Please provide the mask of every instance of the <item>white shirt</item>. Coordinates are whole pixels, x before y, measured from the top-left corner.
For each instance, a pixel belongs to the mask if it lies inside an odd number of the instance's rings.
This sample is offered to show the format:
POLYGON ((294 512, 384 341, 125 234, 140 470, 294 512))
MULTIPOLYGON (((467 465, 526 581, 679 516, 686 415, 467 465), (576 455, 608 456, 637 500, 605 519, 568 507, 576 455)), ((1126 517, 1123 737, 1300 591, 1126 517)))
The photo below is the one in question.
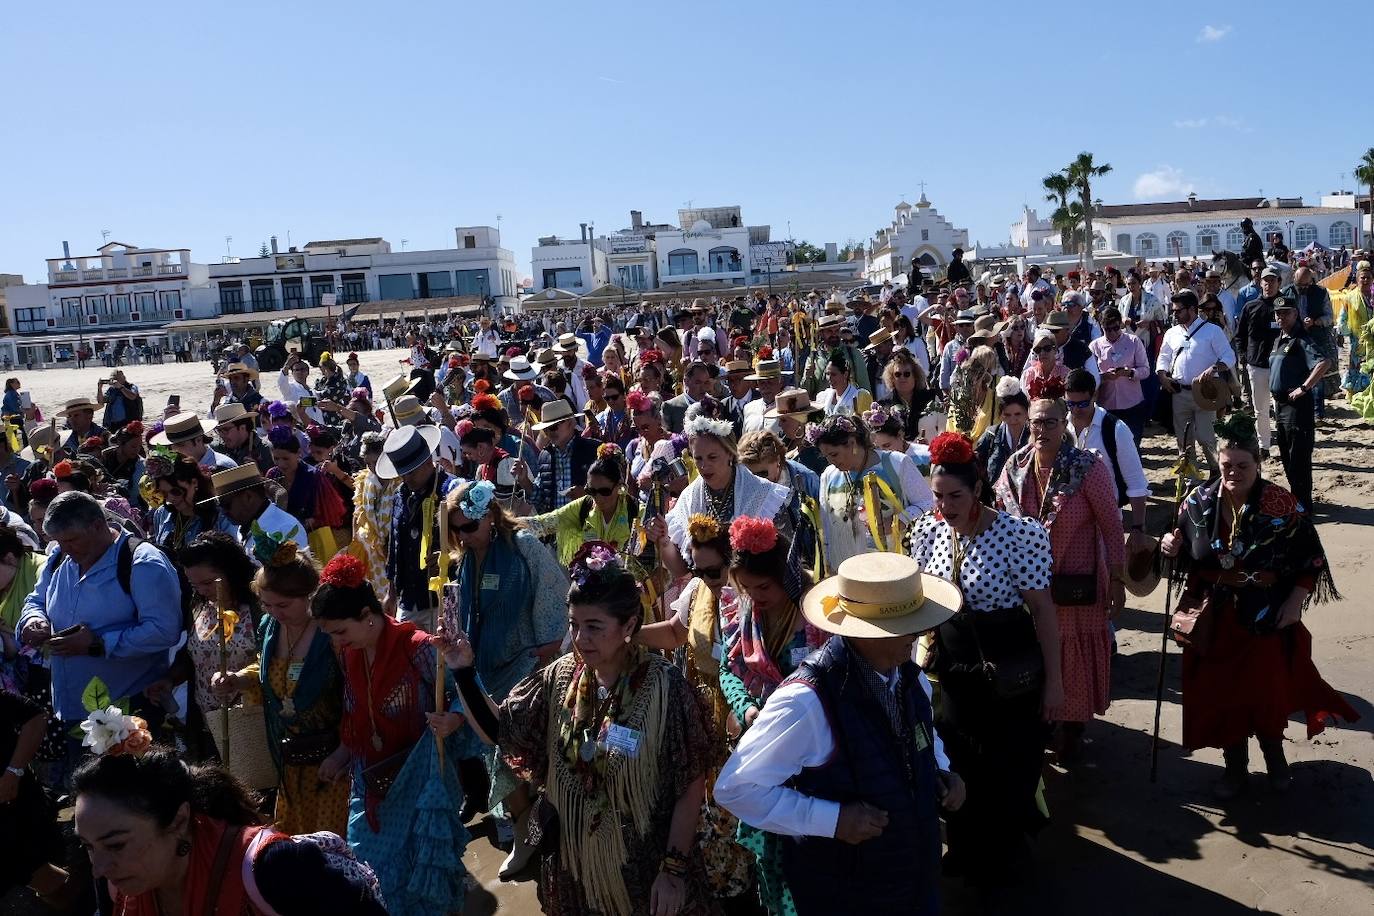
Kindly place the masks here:
POLYGON ((782 431, 778 419, 769 420, 765 418, 765 413, 772 406, 765 403, 761 397, 748 402, 744 407, 742 429, 744 434, 767 429, 782 438, 782 431))
MULTIPOLYGON (((1115 429, 1117 467, 1126 486, 1126 495, 1131 498, 1149 497, 1150 489, 1131 431, 1126 424, 1118 419, 1115 429)), ((1078 449, 1095 452, 1111 471, 1112 462, 1103 442, 1103 424, 1108 412, 1104 408, 1097 406, 1090 424, 1080 431, 1070 422, 1070 429, 1074 433, 1078 449)))
MULTIPOLYGON (((727 759, 713 788, 716 802, 753 827, 784 836, 834 836, 841 805, 835 801, 813 798, 785 785, 804 768, 823 765, 834 753, 835 743, 824 708, 814 689, 802 682, 785 682, 771 695, 752 726, 745 731, 734 753, 727 759)), ((938 768, 948 771, 949 762, 938 734, 933 735, 933 750, 938 768)), ((923 673, 917 677, 928 698, 931 694, 931 686, 923 673)), ((896 685, 884 677, 891 690, 896 685)))
POLYGON ((1161 277, 1149 282, 1146 287, 1147 291, 1151 293, 1160 304, 1170 303, 1173 290, 1169 283, 1161 277))
MULTIPOLYGON (((309 545, 304 525, 296 518, 269 501, 266 508, 255 522, 265 533, 286 535, 295 529, 292 539, 296 542, 300 552, 309 557, 309 545)), ((249 532, 244 538, 244 544, 251 558, 253 547, 250 525, 249 532)))
POLYGON ((570 369, 565 366, 561 360, 558 363, 559 370, 569 375, 568 393, 571 397, 577 410, 581 411, 588 401, 587 381, 583 378, 582 371, 589 364, 579 357, 574 366, 570 369))
POLYGON ((500 335, 493 329, 479 332, 474 338, 474 342, 477 354, 494 357, 498 356, 498 349, 500 342, 500 335))
POLYGON ((1192 383, 1203 371, 1219 362, 1234 368, 1236 360, 1234 351, 1223 329, 1198 317, 1187 329, 1175 324, 1165 332, 1156 364, 1156 371, 1164 371, 1181 384, 1191 387, 1192 383))
MULTIPOLYGON (((310 388, 296 381, 285 370, 278 374, 278 386, 284 402, 293 407, 304 397, 313 398, 314 395, 310 388)), ((305 408, 305 413, 313 422, 323 425, 325 421, 322 411, 316 406, 305 408)))

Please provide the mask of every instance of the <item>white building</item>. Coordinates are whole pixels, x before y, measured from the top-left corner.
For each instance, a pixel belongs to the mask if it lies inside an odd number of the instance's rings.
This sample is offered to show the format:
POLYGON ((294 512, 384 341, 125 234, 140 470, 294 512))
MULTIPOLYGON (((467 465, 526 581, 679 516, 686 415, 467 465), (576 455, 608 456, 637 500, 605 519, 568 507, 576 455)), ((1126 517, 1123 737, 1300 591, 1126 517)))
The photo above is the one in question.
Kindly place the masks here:
POLYGON ((885 282, 908 273, 914 256, 926 272, 942 272, 949 262, 954 247, 969 249, 967 230, 957 228, 934 208, 923 192, 915 207, 903 200, 895 208, 891 225, 878 229, 868 247, 865 268, 865 278, 869 284, 885 282))
POLYGON ((631 226, 597 240, 606 255, 606 266, 608 282, 629 290, 647 291, 659 288, 659 276, 657 234, 663 231, 673 231, 676 227, 669 224, 644 223, 642 211, 631 210, 631 226))
POLYGON ((1314 242, 1333 248, 1354 244, 1358 220, 1352 209, 1304 205, 1302 198, 1246 198, 1203 200, 1191 195, 1184 201, 1102 206, 1094 217, 1094 233, 1102 235, 1095 247, 1149 259, 1168 258, 1210 257, 1214 250, 1239 251, 1244 237, 1239 222, 1248 216, 1267 245, 1273 234, 1279 234, 1292 250, 1299 250, 1314 242))
POLYGON ((658 271, 661 285, 692 284, 707 281, 718 281, 730 286, 745 285, 751 272, 750 247, 755 237, 760 244, 767 243, 768 227, 755 227, 757 232, 744 224, 739 206, 679 209, 679 228, 657 232, 658 271))
POLYGON ((207 265, 192 263, 189 249, 146 248, 121 242, 103 244, 94 255, 71 257, 64 242, 64 257, 48 259, 47 283, 8 286, 4 306, 11 335, 5 348, 16 363, 42 365, 84 346, 98 354, 110 346, 117 351, 127 346, 167 346, 166 324, 193 316, 197 290, 204 290, 209 278, 207 265))
POLYGON ((1369 195, 1359 195, 1350 191, 1336 191, 1329 195, 1323 195, 1320 199, 1320 206, 1355 211, 1351 217, 1357 216, 1355 238, 1350 248, 1366 247, 1371 235, 1374 235, 1374 228, 1371 224, 1371 201, 1369 195))
POLYGON ((499 233, 494 227, 481 226, 455 228, 456 248, 397 252, 381 237, 317 241, 280 253, 274 236, 268 257, 241 258, 209 267, 210 299, 217 316, 319 307, 325 294, 333 294, 339 307, 357 304, 460 297, 487 298, 502 310, 514 310, 517 302, 517 273, 513 253, 501 247, 499 233))
POLYGON ((565 240, 555 236, 541 237, 531 253, 531 269, 535 290, 561 289, 580 294, 589 292, 609 280, 605 241, 594 239, 594 227, 582 223, 579 240, 565 240))

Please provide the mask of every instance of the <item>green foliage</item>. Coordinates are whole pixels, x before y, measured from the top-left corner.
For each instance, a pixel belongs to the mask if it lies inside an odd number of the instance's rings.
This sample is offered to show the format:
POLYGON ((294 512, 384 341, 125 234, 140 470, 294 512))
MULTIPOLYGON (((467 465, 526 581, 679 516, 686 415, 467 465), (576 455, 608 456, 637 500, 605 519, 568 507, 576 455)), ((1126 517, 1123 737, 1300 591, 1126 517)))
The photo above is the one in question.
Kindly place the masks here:
POLYGON ((806 241, 800 241, 795 244, 792 253, 792 263, 797 264, 820 263, 825 261, 825 250, 806 241))

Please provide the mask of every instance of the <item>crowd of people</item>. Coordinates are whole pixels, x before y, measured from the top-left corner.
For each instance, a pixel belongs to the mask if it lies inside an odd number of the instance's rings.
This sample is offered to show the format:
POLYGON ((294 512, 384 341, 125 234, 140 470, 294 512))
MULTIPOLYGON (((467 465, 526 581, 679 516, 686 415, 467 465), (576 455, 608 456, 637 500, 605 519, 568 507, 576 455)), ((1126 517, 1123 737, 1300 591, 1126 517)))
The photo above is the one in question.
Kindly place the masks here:
POLYGON ((0 841, 6 889, 23 885, 60 910, 92 891, 82 869, 64 860, 54 800, 68 796, 103 913, 460 913, 468 883, 461 863, 470 825, 487 818, 506 850, 502 879, 536 878, 543 911, 563 915, 939 913, 940 876, 995 890, 1024 878, 1030 840, 1051 816, 1041 778, 1048 760, 1071 769, 1092 753, 1083 736, 1110 705, 1117 615, 1164 581, 1180 595, 1170 626, 1183 650, 1183 745, 1224 750, 1219 800, 1252 792, 1247 745, 1257 738, 1271 792, 1291 789, 1282 736, 1290 714, 1304 713, 1310 735, 1357 714, 1316 672, 1303 613, 1338 594, 1312 515, 1311 455, 1323 402, 1354 386, 1369 333, 1370 265, 1357 251, 1348 284, 1332 298, 1310 267, 1273 264, 1262 254, 1232 277, 1226 264, 994 275, 855 294, 766 295, 409 327, 397 376, 371 380, 352 351, 261 373, 248 346, 230 348, 203 413, 170 403, 157 418, 122 371, 46 418, 7 382, 0 450, 0 718, 0 841), (1172 524, 1150 532, 1142 442, 1151 423, 1173 429, 1182 475, 1172 524), (1287 487, 1271 478, 1276 443, 1287 487))

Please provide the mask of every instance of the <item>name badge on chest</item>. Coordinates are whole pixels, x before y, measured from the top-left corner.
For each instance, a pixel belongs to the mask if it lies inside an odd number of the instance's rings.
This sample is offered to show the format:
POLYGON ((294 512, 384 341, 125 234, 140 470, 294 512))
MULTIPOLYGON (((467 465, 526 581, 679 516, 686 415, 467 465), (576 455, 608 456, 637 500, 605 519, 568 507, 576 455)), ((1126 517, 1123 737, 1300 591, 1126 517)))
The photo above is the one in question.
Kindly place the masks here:
POLYGON ((481 587, 482 590, 500 590, 500 574, 489 573, 482 576, 481 587))
POLYGON ((634 760, 638 757, 642 735, 640 731, 617 724, 611 724, 608 728, 605 740, 608 751, 616 751, 634 760))

